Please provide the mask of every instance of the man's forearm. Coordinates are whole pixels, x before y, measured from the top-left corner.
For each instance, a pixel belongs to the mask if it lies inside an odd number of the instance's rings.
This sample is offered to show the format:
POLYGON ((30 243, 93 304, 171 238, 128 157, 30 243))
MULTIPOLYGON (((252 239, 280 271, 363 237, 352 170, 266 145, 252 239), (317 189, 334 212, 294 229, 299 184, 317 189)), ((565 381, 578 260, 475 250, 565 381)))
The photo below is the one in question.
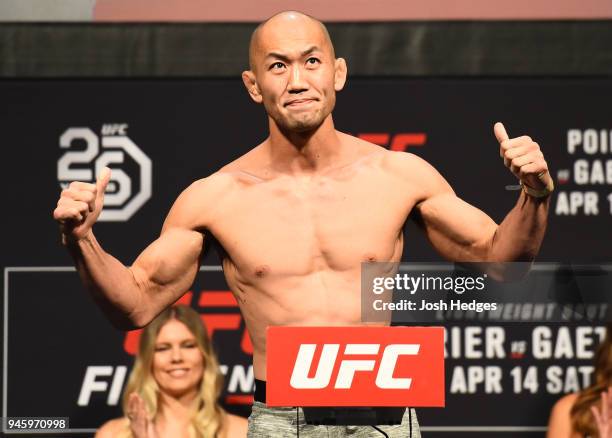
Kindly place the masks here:
POLYGON ((548 210, 550 202, 550 195, 554 188, 554 184, 545 159, 538 143, 534 142, 530 136, 523 136, 510 139, 503 124, 498 122, 494 126, 494 132, 500 146, 500 154, 506 166, 520 181, 523 189, 515 206, 497 228, 493 236, 487 259, 494 262, 514 262, 519 261, 532 262, 539 251, 546 230, 548 210))
POLYGON ((533 261, 539 251, 546 229, 550 195, 544 198, 535 198, 522 191, 516 204, 497 228, 492 239, 487 259, 493 262, 511 262, 520 261, 529 262, 533 261))
POLYGON ((144 301, 144 295, 130 270, 114 257, 103 250, 91 231, 87 237, 73 242, 67 242, 66 246, 73 257, 79 275, 94 299, 115 326, 122 329, 133 329, 141 325, 140 321, 139 306, 144 301))

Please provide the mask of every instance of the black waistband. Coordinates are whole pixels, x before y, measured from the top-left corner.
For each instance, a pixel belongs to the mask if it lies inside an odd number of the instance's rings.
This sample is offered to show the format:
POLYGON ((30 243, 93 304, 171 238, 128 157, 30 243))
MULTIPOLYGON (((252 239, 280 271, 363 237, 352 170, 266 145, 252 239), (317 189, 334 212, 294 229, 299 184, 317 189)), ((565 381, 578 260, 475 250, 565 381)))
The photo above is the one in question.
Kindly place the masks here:
POLYGON ((255 379, 255 385, 254 400, 259 402, 266 403, 266 382, 261 380, 255 379))
MULTIPOLYGON (((399 407, 304 407, 303 410, 306 424, 318 425, 322 424, 331 425, 392 425, 401 423, 405 408, 399 407)), ((255 385, 254 400, 258 402, 266 403, 266 381, 255 379, 255 385)))

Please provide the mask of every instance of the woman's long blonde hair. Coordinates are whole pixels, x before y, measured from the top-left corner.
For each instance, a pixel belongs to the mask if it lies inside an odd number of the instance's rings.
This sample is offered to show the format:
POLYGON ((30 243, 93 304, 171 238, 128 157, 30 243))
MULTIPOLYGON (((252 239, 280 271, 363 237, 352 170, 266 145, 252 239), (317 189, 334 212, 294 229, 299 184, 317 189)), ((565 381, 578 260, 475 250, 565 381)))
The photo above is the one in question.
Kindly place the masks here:
POLYGON ((598 433, 590 407, 600 403, 601 393, 607 390, 612 383, 612 322, 606 326, 607 332, 604 340, 599 347, 595 355, 595 363, 594 378, 592 384, 584 390, 580 392, 570 412, 572 429, 584 436, 598 437, 598 433))
MULTIPOLYGON (((221 392, 223 381, 218 362, 206 330, 199 314, 190 307, 181 305, 168 308, 159 315, 148 325, 144 329, 140 337, 139 350, 124 393, 122 402, 123 412, 127 416, 129 395, 134 392, 138 393, 145 403, 149 414, 154 418, 157 416, 159 389, 152 372, 152 365, 156 339, 161 329, 169 320, 174 319, 183 323, 192 333, 203 356, 204 366, 203 376, 197 396, 197 410, 194 414, 189 429, 190 437, 212 438, 216 436, 220 429, 225 412, 217 402, 221 392)), ((128 427, 124 436, 132 438, 132 434, 128 427)))

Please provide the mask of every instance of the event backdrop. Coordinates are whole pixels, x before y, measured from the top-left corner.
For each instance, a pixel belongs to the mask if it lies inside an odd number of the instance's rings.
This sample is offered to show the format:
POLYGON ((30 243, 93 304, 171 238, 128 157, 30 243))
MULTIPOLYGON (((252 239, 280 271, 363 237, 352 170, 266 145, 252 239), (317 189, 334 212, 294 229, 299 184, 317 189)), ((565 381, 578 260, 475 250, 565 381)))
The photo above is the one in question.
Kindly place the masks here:
MULTIPOLYGON (((63 184, 72 179, 92 180, 95 170, 109 164, 114 170, 103 221, 94 228, 102 246, 128 265, 157 234, 174 199, 191 181, 207 176, 265 139, 268 125, 262 108, 251 102, 240 80, 192 80, 5 80, 0 82, 0 114, 3 151, 2 172, 3 225, 0 264, 4 269, 2 416, 68 416, 74 433, 89 434, 105 420, 120 415, 120 393, 132 363, 139 332, 121 333, 108 323, 82 287, 65 250, 60 245, 57 227, 51 216, 63 184)), ((612 186, 612 123, 609 112, 612 79, 351 79, 339 97, 335 113, 336 128, 393 149, 417 154, 432 163, 449 181, 459 196, 501 221, 517 200, 516 180, 503 165, 492 129, 494 121, 503 121, 512 137, 528 133, 541 145, 558 188, 551 201, 548 232, 538 260, 568 265, 610 262, 612 186)), ((520 323, 512 321, 471 321, 448 324, 447 408, 418 410, 426 436, 475 436, 543 434, 551 406, 562 394, 587 386, 592 373, 592 355, 604 332, 602 324, 577 321, 562 324, 547 322, 520 323), (491 333, 505 336, 503 355, 488 348, 491 333), (502 374, 501 386, 491 382, 499 369, 502 374), (518 354, 511 342, 523 342, 518 354)), ((209 248, 195 283, 181 300, 198 310, 207 324, 227 376, 223 401, 229 410, 247 416, 252 393, 251 345, 233 299, 226 286, 215 250, 209 248)), ((440 260, 410 220, 405 229, 404 262, 440 260)))
POLYGON ((50 1, 30 0, 4 0, 0 5, 0 21, 126 21, 131 22, 140 21, 161 22, 174 21, 259 22, 282 10, 299 10, 325 21, 360 21, 443 20, 590 19, 612 18, 612 6, 607 0, 540 0, 536 2, 521 0, 505 3, 477 0, 454 2, 442 0, 415 0, 408 2, 401 0, 380 0, 373 2, 366 0, 337 0, 333 2, 322 0, 260 0, 256 2, 237 0, 230 2, 219 0, 175 0, 171 2, 160 0, 56 0, 50 1))

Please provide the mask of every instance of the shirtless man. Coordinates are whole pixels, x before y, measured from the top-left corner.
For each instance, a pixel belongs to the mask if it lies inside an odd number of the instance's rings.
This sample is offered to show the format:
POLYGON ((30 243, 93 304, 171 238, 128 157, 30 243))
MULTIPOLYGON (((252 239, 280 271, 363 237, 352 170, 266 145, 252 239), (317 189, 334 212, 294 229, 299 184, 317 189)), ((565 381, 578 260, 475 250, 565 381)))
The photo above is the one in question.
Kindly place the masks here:
MULTIPOLYGON (((447 259, 458 261, 530 261, 538 252, 544 233, 552 181, 539 146, 528 137, 509 139, 501 122, 493 127, 505 165, 525 184, 516 204, 499 226, 480 210, 459 199, 442 176, 430 165, 412 154, 390 151, 335 130, 332 117, 336 93, 344 87, 347 71, 345 60, 337 57, 323 23, 297 12, 283 12, 262 23, 253 34, 250 47, 250 69, 241 75, 251 98, 265 107, 269 122, 269 137, 249 152, 208 177, 195 182, 179 196, 167 216, 159 238, 146 248, 129 268, 101 249, 91 229, 100 213, 110 170, 103 170, 96 184, 74 182, 62 193, 53 217, 60 222, 63 241, 73 256, 80 275, 97 302, 118 327, 129 329, 145 325, 183 294, 193 283, 207 235, 213 235, 223 248, 223 269, 228 285, 235 294, 252 340, 255 379, 266 381, 266 351, 265 328, 271 325, 360 325, 360 268, 363 261, 400 261, 403 245, 402 227, 410 213, 416 214, 434 248, 447 259)), ((250 421, 250 436, 266 436, 255 421, 250 421)), ((407 426, 401 436, 407 436, 407 426)))

